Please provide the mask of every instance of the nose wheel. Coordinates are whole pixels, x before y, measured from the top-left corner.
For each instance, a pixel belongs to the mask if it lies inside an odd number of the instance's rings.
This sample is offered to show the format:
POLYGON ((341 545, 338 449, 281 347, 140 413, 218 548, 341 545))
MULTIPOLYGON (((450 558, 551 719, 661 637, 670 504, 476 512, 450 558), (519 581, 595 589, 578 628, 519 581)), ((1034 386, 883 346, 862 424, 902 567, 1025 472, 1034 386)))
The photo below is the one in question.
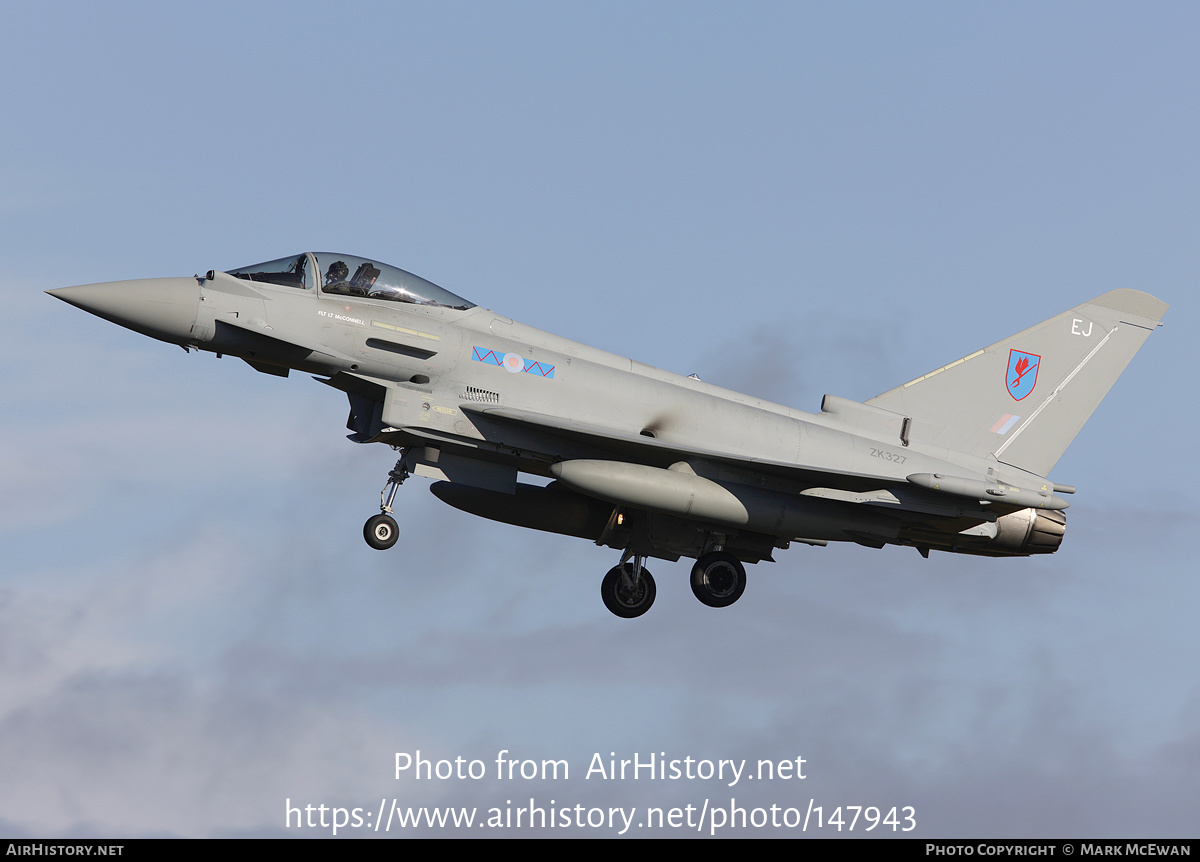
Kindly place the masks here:
POLYGON ((409 475, 405 462, 406 449, 388 475, 388 481, 381 492, 380 505, 380 513, 368 519, 364 526, 364 537, 368 545, 377 550, 387 550, 395 545, 399 537, 398 524, 392 516, 392 504, 399 487, 409 475))
POLYGON ((643 566, 643 556, 633 556, 632 562, 623 562, 609 571, 602 580, 601 589, 602 598, 607 609, 615 615, 624 618, 634 618, 640 616, 650 609, 656 596, 656 585, 650 573, 643 566))
POLYGON ((398 523, 389 514, 381 513, 368 519, 364 527, 364 537, 369 546, 377 550, 387 550, 395 545, 399 537, 398 523))

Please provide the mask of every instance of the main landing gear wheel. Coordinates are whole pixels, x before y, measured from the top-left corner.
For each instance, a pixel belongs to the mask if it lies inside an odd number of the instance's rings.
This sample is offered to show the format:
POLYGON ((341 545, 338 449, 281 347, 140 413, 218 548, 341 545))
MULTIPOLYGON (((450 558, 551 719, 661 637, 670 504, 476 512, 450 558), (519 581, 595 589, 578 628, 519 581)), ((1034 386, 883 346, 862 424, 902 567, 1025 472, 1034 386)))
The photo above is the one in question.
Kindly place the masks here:
POLYGON ((389 515, 382 513, 369 518, 364 526, 364 538, 371 547, 378 550, 387 550, 395 545, 399 537, 398 523, 389 515))
POLYGON ((635 618, 645 613, 652 605, 656 596, 656 585, 649 571, 643 567, 635 584, 633 580, 634 567, 631 562, 610 570, 602 580, 601 589, 602 598, 607 609, 618 617, 627 618, 635 618))
POLYGON ((744 566, 734 555, 722 552, 711 552, 700 557, 692 568, 691 577, 691 584, 694 595, 704 604, 711 607, 726 607, 737 601, 744 592, 746 584, 746 575, 744 566))

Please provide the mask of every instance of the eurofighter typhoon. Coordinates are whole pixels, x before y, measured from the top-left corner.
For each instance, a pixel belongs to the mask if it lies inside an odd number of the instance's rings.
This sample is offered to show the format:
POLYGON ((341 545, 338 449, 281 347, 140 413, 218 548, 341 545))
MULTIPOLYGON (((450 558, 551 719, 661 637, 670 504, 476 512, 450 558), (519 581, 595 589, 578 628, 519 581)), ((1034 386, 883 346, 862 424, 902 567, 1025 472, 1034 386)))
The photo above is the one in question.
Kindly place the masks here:
POLYGON ((584 538, 620 552, 619 562, 601 580, 602 601, 613 614, 631 619, 648 611, 657 593, 646 559, 694 559, 690 579, 695 597, 712 608, 732 605, 746 589, 746 565, 765 561, 794 542, 815 545, 842 542, 992 556, 1052 554, 1064 539, 1066 496, 1076 489, 1049 479, 1054 465, 1169 307, 1146 292, 1117 289, 861 403, 825 394, 819 414, 805 413, 662 370, 523 325, 391 265, 343 254, 304 253, 269 262, 197 276, 109 282, 50 290, 51 296, 160 341, 242 359, 257 371, 283 377, 298 370, 347 395, 352 442, 388 444, 400 453, 363 535, 372 549, 389 550, 400 536, 392 505, 399 487, 412 473, 437 480, 430 489, 441 500, 464 511, 504 523, 584 538), (542 484, 518 481, 522 473, 544 479, 542 484))

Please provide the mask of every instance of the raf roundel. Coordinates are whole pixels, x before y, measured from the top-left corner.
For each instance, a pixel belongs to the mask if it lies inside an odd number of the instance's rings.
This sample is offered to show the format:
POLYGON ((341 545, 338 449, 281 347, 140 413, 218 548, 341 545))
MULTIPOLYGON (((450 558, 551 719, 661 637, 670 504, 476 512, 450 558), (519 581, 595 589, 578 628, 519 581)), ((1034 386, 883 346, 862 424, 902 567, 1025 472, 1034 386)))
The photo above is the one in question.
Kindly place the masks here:
POLYGON ((521 373, 524 369, 524 360, 520 355, 513 353, 505 353, 501 364, 509 373, 521 373))

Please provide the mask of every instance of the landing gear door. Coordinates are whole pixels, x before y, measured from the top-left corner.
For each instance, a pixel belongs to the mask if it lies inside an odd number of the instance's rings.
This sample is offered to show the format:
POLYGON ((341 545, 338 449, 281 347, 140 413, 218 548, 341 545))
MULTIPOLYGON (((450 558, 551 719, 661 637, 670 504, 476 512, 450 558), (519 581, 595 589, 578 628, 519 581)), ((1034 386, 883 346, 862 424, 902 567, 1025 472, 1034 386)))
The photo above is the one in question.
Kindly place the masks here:
POLYGON ((383 426, 382 417, 383 403, 377 399, 354 392, 347 392, 350 405, 350 413, 347 422, 347 430, 354 432, 348 438, 355 442, 368 442, 379 435, 383 426))

